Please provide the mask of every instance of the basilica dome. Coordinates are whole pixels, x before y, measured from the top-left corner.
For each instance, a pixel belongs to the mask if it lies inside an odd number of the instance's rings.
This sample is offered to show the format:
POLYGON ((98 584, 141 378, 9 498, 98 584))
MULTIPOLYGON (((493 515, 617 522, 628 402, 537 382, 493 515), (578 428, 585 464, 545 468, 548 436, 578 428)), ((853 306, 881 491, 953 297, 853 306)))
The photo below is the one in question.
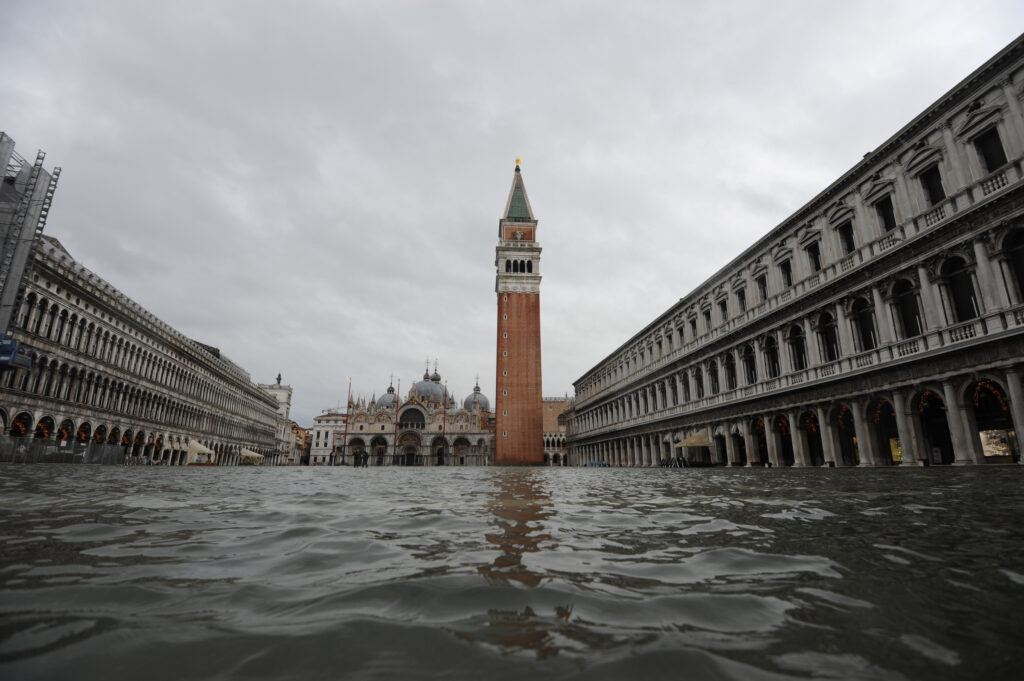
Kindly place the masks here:
POLYGON ((471 411, 478 409, 482 411, 490 411, 489 402, 488 398, 481 392, 479 385, 476 385, 472 393, 465 398, 463 406, 466 410, 471 411))
POLYGON ((446 388, 440 383, 441 378, 435 369, 434 374, 425 373, 422 381, 415 383, 409 394, 410 399, 418 399, 418 401, 428 403, 442 403, 446 396, 446 388))
POLYGON ((389 386, 385 394, 378 398, 376 405, 379 408, 386 408, 393 409, 396 405, 396 395, 393 387, 389 386))

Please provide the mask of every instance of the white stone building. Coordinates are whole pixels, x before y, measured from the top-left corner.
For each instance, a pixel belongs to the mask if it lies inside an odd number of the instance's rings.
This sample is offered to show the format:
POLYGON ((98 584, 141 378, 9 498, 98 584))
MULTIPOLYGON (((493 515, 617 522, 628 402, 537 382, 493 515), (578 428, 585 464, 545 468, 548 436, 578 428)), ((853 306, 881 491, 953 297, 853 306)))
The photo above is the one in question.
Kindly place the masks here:
POLYGON ((1024 38, 1019 38, 983 65, 793 214, 576 380, 570 423, 569 462, 649 467, 681 457, 688 463, 712 465, 878 466, 902 464, 976 464, 1020 461, 1024 414, 1024 129, 1024 38))
POLYGON ((34 257, 25 292, 11 324, 11 333, 18 343, 36 354, 32 367, 9 369, 0 374, 0 425, 8 436, 0 444, 0 459, 23 447, 52 460, 148 462, 173 465, 186 462, 187 452, 209 450, 219 465, 241 463, 244 448, 266 457, 264 463, 281 463, 274 449, 277 402, 253 383, 248 373, 223 355, 217 348, 190 340, 73 259, 57 240, 44 235, 34 257))
POLYGON ((293 389, 290 385, 281 385, 281 375, 278 374, 275 384, 259 384, 259 388, 263 390, 274 398, 277 404, 277 416, 275 428, 275 437, 274 450, 281 462, 287 465, 298 465, 300 456, 296 454, 296 437, 292 427, 293 423, 290 419, 290 408, 293 389))

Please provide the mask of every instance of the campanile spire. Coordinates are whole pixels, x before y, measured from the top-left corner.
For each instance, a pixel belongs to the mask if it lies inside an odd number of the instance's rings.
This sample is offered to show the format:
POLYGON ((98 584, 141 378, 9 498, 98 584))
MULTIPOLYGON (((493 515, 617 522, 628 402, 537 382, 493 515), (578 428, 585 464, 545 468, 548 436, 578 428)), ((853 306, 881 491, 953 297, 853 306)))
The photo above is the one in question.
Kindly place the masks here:
POLYGON ((512 184, 503 215, 499 222, 499 240, 496 249, 496 286, 498 315, 497 326, 495 464, 541 464, 543 460, 543 430, 539 301, 541 248, 536 240, 537 221, 532 211, 520 169, 521 160, 517 159, 512 184))

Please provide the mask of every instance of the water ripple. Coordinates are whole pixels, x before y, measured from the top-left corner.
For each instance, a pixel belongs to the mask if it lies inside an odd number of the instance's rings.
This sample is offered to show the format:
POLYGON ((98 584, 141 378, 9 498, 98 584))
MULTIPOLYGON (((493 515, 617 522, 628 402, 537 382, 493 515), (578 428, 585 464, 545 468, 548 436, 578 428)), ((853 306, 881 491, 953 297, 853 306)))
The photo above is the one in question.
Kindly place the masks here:
POLYGON ((872 470, 306 469, 162 469, 10 465, 0 467, 3 554, 0 560, 0 672, 5 678, 142 677, 149 679, 484 678, 917 679, 1014 678, 1018 655, 1019 605, 1024 602, 1024 555, 1021 551, 1024 475, 1018 469, 872 470))

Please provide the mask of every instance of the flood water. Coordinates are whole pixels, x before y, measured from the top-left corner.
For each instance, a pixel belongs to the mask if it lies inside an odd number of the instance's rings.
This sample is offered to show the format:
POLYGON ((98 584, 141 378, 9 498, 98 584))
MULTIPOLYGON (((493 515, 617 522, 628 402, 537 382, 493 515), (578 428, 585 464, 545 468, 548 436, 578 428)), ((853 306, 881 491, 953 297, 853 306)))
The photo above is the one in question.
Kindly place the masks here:
POLYGON ((0 678, 8 679, 621 679, 1024 679, 1024 472, 1023 467, 862 469, 817 469, 187 468, 41 465, 0 465, 2 557, 0 561, 0 678))

